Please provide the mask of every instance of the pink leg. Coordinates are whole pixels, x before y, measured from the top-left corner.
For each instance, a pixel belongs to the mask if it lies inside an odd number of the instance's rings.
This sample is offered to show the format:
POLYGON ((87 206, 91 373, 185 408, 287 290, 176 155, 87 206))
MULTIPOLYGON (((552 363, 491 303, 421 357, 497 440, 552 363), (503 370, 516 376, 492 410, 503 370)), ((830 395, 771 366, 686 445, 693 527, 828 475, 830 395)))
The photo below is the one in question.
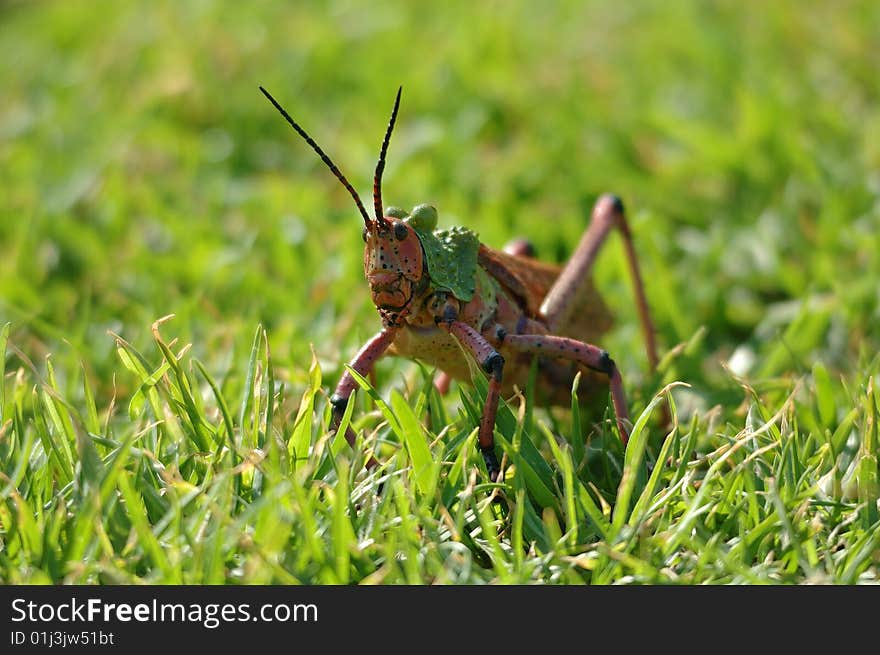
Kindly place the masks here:
POLYGON ((599 198, 594 207, 590 224, 574 253, 542 303, 540 311, 545 320, 550 332, 555 332, 566 323, 574 304, 573 300, 577 297, 588 277, 597 255, 611 229, 617 227, 623 236, 627 259, 631 274, 641 326, 646 345, 646 352, 651 370, 655 370, 658 360, 654 330, 632 239, 626 219, 622 202, 617 196, 606 194, 599 198))
POLYGON ((607 352, 595 346, 571 338, 547 335, 504 335, 504 345, 520 352, 546 356, 563 358, 580 362, 589 368, 608 375, 613 404, 621 439, 625 444, 629 437, 625 422, 629 420, 626 400, 619 371, 607 352))
POLYGON ((448 393, 452 378, 447 373, 440 371, 437 375, 434 381, 434 385, 437 390, 440 394, 444 396, 448 393))
MULTIPOLYGON (((363 376, 371 372, 375 363, 384 353, 393 341, 397 328, 384 328, 365 344, 350 363, 351 368, 363 376)), ((348 401, 357 384, 350 372, 346 370, 336 388, 335 393, 330 397, 330 402, 333 407, 331 417, 330 432, 335 434, 339 427, 348 401)), ((349 426, 344 436, 350 445, 354 448, 356 437, 354 432, 349 426)), ((366 465, 368 469, 379 463, 371 456, 366 465)))
POLYGON ((500 471, 500 466, 494 451, 494 429, 502 383, 504 359, 482 335, 470 326, 460 321, 439 324, 446 329, 467 348, 490 377, 488 393, 478 431, 478 442, 490 479, 494 482, 500 471))

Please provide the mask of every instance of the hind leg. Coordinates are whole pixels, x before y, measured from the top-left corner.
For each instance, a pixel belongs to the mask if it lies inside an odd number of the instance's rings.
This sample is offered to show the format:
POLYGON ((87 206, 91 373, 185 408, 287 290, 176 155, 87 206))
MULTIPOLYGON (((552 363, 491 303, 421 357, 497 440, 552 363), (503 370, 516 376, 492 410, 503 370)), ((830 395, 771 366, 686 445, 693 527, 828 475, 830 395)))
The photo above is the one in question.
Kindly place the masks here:
POLYGON ((652 372, 656 369, 658 360, 654 328, 643 285, 635 249, 625 215, 623 204, 619 197, 611 194, 604 194, 597 201, 592 212, 591 221, 576 250, 543 301, 540 311, 550 332, 554 333, 566 324, 574 305, 573 301, 579 294, 587 280, 598 253, 612 228, 617 228, 622 235, 631 277, 649 365, 652 372))

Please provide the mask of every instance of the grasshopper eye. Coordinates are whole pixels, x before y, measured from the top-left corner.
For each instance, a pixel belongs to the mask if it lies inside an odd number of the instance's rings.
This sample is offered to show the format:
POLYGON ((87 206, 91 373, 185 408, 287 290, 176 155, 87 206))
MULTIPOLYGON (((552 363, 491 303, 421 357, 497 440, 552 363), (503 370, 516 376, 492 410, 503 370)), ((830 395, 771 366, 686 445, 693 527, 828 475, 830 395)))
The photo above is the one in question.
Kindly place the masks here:
POLYGON ((394 229, 394 235, 397 240, 400 241, 404 240, 407 236, 408 232, 406 226, 401 223, 396 223, 394 229))
POLYGON ((365 226, 362 231, 362 238, 365 243, 367 240, 367 229, 365 226))

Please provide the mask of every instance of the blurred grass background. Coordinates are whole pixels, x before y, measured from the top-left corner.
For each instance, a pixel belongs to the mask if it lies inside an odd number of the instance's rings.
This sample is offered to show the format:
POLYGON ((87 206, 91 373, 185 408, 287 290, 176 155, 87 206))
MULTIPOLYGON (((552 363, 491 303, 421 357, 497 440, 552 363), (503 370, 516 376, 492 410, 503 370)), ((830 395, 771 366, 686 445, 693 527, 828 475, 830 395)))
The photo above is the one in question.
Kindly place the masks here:
MULTIPOLYGON (((326 387, 379 323, 363 280, 360 220, 344 190, 257 91, 263 84, 333 157, 365 199, 396 86, 405 90, 385 175, 384 200, 405 207, 428 201, 438 207, 441 225, 466 224, 495 248, 517 235, 532 238, 543 258, 563 262, 579 239, 594 199, 605 190, 621 194, 628 207, 663 351, 699 336, 668 368, 665 377, 691 383, 682 408, 706 412, 720 403, 723 418, 741 414, 741 392, 721 364, 754 381, 797 378, 820 361, 845 384, 860 385, 880 342, 880 75, 880 6, 873 2, 800 3, 676 2, 448 2, 98 2, 6 2, 0 13, 0 323, 12 322, 10 340, 43 374, 50 354, 62 393, 75 404, 84 398, 79 372, 84 367, 99 409, 130 397, 139 383, 120 368, 111 330, 145 353, 158 354, 149 327, 159 317, 174 313, 162 333, 187 344, 221 384, 240 385, 258 322, 267 328, 275 370, 293 410, 307 383, 312 346, 323 364, 326 387)), ((638 411, 657 389, 649 383, 621 245, 611 238, 595 274, 617 320, 604 345, 620 365, 638 411)), ((381 371, 406 370, 406 363, 383 363, 381 371)))

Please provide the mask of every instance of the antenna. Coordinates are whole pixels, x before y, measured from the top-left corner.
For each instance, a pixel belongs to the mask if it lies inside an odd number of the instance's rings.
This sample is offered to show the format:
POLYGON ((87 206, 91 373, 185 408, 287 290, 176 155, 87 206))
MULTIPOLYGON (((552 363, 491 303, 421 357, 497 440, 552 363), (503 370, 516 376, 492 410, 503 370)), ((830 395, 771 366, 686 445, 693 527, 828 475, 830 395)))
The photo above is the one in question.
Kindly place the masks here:
MULTIPOLYGON (((260 86, 260 90, 293 128, 312 148, 319 156, 348 191, 354 200, 364 220, 366 227, 370 228, 372 222, 362 202, 352 186, 329 157, 305 131, 302 127, 298 125, 264 87, 260 86)), ((384 156, 384 150, 387 145, 388 136, 386 136, 386 142, 383 148, 383 158, 384 156)), ((374 197, 375 195, 375 185, 374 187, 374 197)), ((382 163, 384 168, 384 159, 382 163)), ((394 118, 392 117, 392 125, 394 118)), ((378 173, 380 177, 382 173, 378 173)))
POLYGON ((384 212, 381 194, 381 182, 385 164, 385 159, 391 136, 397 117, 402 91, 402 85, 398 90, 390 119, 388 126, 382 145, 374 177, 373 189, 374 209, 377 221, 384 227, 387 222, 384 217, 384 212))

